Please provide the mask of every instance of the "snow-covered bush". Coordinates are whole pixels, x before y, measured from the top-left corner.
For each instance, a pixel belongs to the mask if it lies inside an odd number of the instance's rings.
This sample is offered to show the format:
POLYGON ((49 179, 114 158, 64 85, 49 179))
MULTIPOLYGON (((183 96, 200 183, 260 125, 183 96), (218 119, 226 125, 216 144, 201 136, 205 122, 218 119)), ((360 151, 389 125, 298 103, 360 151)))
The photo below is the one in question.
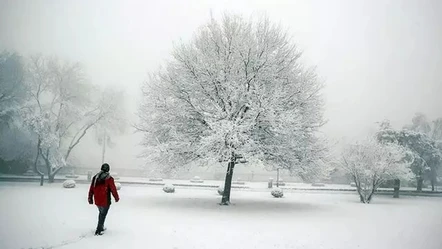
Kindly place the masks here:
POLYGON ((218 187, 217 191, 219 195, 223 195, 224 191, 224 186, 222 185, 218 187))
POLYGON ((64 177, 71 179, 75 179, 79 177, 78 175, 67 175, 64 177))
POLYGON ((163 191, 167 193, 174 193, 175 191, 175 186, 171 184, 167 184, 163 187, 163 191))
POLYGON ((161 178, 149 178, 149 181, 156 182, 160 182, 164 180, 161 178))
POLYGON ((190 180, 190 182, 195 183, 203 183, 204 181, 198 176, 194 176, 196 177, 192 177, 194 178, 190 180))
POLYGON ((75 188, 76 184, 77 183, 73 180, 69 180, 71 179, 64 181, 63 183, 63 187, 66 188, 75 188))
POLYGON ((70 170, 68 171, 70 172, 65 175, 65 178, 72 179, 77 179, 79 176, 75 173, 75 169, 71 166, 70 170))
POLYGON ((117 190, 120 190, 121 188, 121 183, 120 182, 116 182, 115 185, 117 190))
POLYGON ((319 187, 323 187, 326 185, 323 183, 318 183, 314 182, 316 183, 312 183, 312 186, 319 187))
POLYGON ((369 139, 358 143, 349 145, 343 152, 341 158, 341 166, 355 181, 356 188, 362 203, 370 203, 374 194, 380 185, 384 182, 391 179, 409 179, 412 175, 410 167, 410 162, 407 158, 407 150, 396 144, 383 144, 371 139, 369 139))
POLYGON ((271 195, 275 197, 275 198, 279 198, 283 197, 283 190, 279 188, 275 188, 271 191, 271 195))
POLYGON ((245 185, 245 182, 240 178, 236 179, 238 180, 232 182, 233 184, 238 185, 245 185))
POLYGON ((281 178, 280 177, 278 182, 278 179, 275 183, 275 185, 284 186, 286 185, 283 179, 281 178))

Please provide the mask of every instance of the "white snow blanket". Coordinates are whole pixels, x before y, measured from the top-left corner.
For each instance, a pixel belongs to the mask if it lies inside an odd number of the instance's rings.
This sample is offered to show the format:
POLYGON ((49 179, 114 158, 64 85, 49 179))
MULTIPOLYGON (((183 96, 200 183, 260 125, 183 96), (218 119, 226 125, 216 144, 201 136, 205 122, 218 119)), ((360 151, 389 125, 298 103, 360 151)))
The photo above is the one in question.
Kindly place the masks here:
POLYGON ((397 199, 385 196, 375 196, 371 204, 360 204, 356 193, 323 193, 285 192, 285 198, 272 198, 268 190, 252 191, 232 189, 231 206, 220 206, 221 197, 215 193, 213 189, 183 189, 172 195, 165 195, 160 187, 126 186, 120 202, 113 203, 106 220, 107 232, 101 237, 92 236, 96 223, 97 211, 95 206, 87 204, 85 197, 89 186, 81 184, 67 192, 57 184, 40 187, 34 183, 8 183, 0 182, 1 203, 0 208, 0 248, 5 249, 35 248, 88 249, 105 248, 110 249, 133 248, 146 248, 146 244, 155 249, 189 248, 208 249, 234 248, 249 249, 322 249, 415 249, 419 248, 432 249, 440 249, 442 244, 440 229, 442 225, 442 198, 404 197, 397 199), (33 212, 29 212, 29 205, 25 205, 31 200, 33 212))

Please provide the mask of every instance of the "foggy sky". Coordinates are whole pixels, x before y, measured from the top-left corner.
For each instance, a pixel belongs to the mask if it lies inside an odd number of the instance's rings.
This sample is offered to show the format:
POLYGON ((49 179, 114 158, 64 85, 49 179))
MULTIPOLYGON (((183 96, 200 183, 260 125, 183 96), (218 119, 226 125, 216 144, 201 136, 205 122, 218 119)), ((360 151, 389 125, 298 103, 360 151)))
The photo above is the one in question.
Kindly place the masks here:
MULTIPOLYGON (((222 1, 218 0, 202 1, 118 1, 114 0, 98 1, 77 0, 63 1, 41 1, 0 0, 0 49, 15 50, 26 55, 36 53, 58 56, 83 63, 92 82, 102 85, 116 85, 127 91, 131 114, 135 111, 139 100, 139 88, 147 73, 157 69, 169 55, 174 42, 189 39, 198 26, 209 20, 211 10, 217 18, 224 10, 245 15, 266 13, 272 21, 279 22, 290 30, 299 46, 304 52, 304 60, 310 65, 317 65, 318 73, 327 85, 324 94, 326 98, 326 118, 330 121, 323 130, 333 139, 363 137, 376 126, 375 122, 388 118, 394 126, 400 127, 410 121, 415 112, 424 112, 431 118, 442 117, 442 47, 442 1, 396 0, 364 0, 278 1, 274 0, 222 1)), ((110 159, 117 164, 136 167, 139 162, 134 158, 141 148, 136 148, 139 137, 130 133, 124 137, 119 138, 110 159)), ((91 153, 84 144, 79 151, 91 153)))

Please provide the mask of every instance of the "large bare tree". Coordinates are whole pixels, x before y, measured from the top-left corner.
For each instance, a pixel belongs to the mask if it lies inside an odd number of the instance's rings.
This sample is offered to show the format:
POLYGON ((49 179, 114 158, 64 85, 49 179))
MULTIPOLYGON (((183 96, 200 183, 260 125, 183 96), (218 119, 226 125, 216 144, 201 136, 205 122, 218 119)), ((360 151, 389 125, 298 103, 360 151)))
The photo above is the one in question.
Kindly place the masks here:
POLYGON ((144 133, 144 144, 148 162, 154 162, 167 171, 175 170, 192 161, 209 162, 219 161, 228 162, 224 194, 221 203, 228 205, 230 201, 230 190, 233 171, 235 165, 241 157, 249 161, 258 160, 272 166, 287 169, 305 179, 320 176, 324 171, 323 159, 326 149, 317 131, 323 124, 323 101, 320 93, 322 86, 313 68, 305 67, 301 62, 301 53, 293 42, 291 37, 280 26, 272 24, 267 18, 245 20, 241 16, 225 14, 220 22, 212 18, 206 25, 200 27, 191 41, 177 45, 172 52, 173 57, 163 68, 154 73, 144 85, 143 89, 144 99, 139 111, 140 122, 137 128, 144 133))

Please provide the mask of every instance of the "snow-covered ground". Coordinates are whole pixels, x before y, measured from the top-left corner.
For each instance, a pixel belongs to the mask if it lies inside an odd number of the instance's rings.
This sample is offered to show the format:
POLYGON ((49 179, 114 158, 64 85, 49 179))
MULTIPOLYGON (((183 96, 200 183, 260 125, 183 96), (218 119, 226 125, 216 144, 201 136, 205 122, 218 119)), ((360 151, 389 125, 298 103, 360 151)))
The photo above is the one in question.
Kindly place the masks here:
POLYGON ((176 188, 176 194, 165 194, 160 187, 125 186, 120 190, 121 202, 112 205, 106 223, 107 229, 106 234, 100 237, 91 236, 96 224, 97 212, 95 207, 87 204, 87 185, 79 185, 74 189, 63 189, 60 184, 47 185, 40 187, 33 183, 0 183, 0 249, 39 248, 82 248, 109 248, 199 249, 233 248, 238 249, 260 248, 363 249, 414 249, 418 248, 433 249, 440 249, 442 244, 441 228, 442 224, 442 198, 406 197, 399 199, 377 196, 371 205, 360 204, 356 195, 352 193, 341 194, 289 192, 281 199, 272 198, 269 191, 253 191, 233 190, 232 196, 233 205, 228 207, 217 205, 221 197, 212 189, 176 188))

